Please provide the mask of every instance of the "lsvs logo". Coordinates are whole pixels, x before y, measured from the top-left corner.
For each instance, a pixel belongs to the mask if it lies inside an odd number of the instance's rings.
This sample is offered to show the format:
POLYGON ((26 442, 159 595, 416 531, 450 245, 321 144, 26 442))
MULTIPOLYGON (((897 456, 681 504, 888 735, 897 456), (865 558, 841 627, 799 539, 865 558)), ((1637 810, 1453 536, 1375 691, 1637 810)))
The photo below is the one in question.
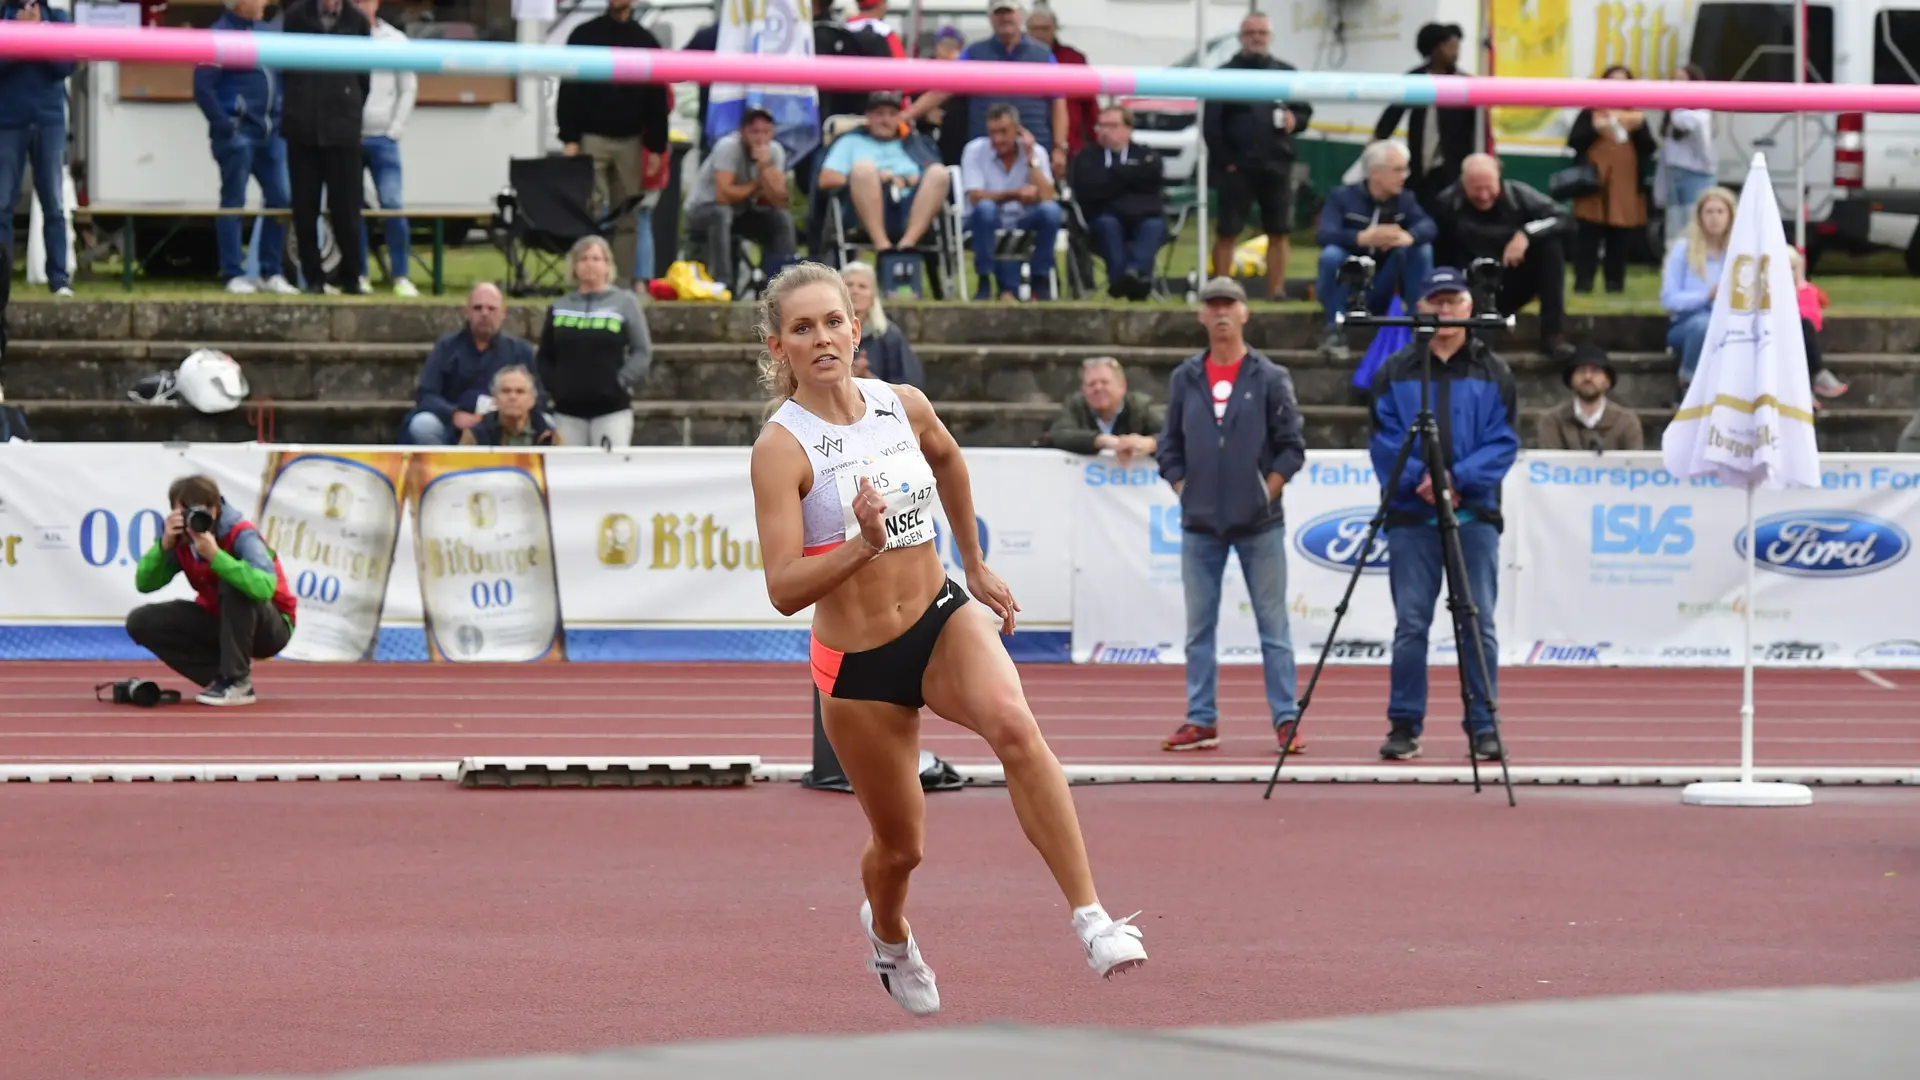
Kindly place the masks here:
MULTIPOLYGON (((1906 532, 1894 523, 1853 511, 1799 511, 1765 517, 1756 523, 1758 565, 1784 574, 1803 577, 1852 576, 1875 572, 1899 562, 1908 552, 1911 543, 1906 532)), ((1746 557, 1746 535, 1744 529, 1735 539, 1736 554, 1746 557)))
POLYGON ((1691 552, 1695 543, 1695 534, 1688 523, 1692 516, 1692 507, 1671 505, 1655 517, 1655 507, 1643 504, 1594 505, 1591 520, 1591 552, 1597 555, 1684 555, 1691 552))
MULTIPOLYGON (((1350 571, 1358 560, 1375 508, 1360 507, 1337 510, 1312 519, 1300 528, 1293 539, 1297 551, 1311 562, 1331 570, 1350 571)), ((1390 553, 1385 533, 1377 533, 1367 552, 1363 573, 1380 574, 1388 572, 1390 553)))

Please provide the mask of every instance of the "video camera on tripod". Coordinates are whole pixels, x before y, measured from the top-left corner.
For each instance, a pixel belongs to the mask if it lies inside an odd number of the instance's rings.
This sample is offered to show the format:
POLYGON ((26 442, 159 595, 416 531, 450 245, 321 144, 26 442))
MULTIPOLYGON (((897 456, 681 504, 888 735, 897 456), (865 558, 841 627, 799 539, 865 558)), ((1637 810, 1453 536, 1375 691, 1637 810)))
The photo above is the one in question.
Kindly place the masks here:
MULTIPOLYGON (((1501 316, 1495 308, 1502 267, 1496 259, 1474 259, 1466 274, 1451 268, 1436 268, 1422 284, 1420 297, 1407 297, 1408 307, 1437 294, 1467 292, 1474 298, 1472 313, 1467 318, 1449 318, 1416 309, 1406 316, 1372 316, 1367 294, 1377 265, 1369 255, 1350 256, 1335 273, 1348 290, 1348 311, 1335 313, 1336 323, 1343 326, 1412 328, 1421 363, 1419 410, 1404 437, 1392 467, 1381 479, 1381 502, 1359 547, 1345 593, 1335 609, 1331 628, 1299 706, 1293 732, 1298 733, 1356 587, 1384 524, 1416 440, 1421 444, 1441 546, 1449 610, 1453 613, 1462 699, 1469 715, 1472 710, 1469 662, 1476 665, 1494 735, 1499 740, 1497 698, 1480 631, 1482 614, 1474 605, 1452 497, 1450 446, 1442 439, 1434 408, 1432 340, 1441 329, 1487 330, 1513 327, 1514 316, 1501 316)), ((1500 739, 1498 756, 1509 805, 1516 805, 1504 741, 1500 739)), ((1264 797, 1269 799, 1290 751, 1291 739, 1284 740, 1264 797)), ((1481 790, 1479 756, 1470 750, 1474 791, 1481 790)), ((1471 340, 1459 348, 1471 348, 1471 340)))
MULTIPOLYGON (((1348 309, 1334 314, 1336 324, 1363 328, 1391 326, 1412 327, 1417 335, 1448 327, 1475 329, 1513 328, 1516 318, 1497 314, 1497 303, 1502 267, 1498 259, 1476 258, 1470 264, 1464 277, 1467 290, 1474 300, 1474 314, 1466 319, 1444 319, 1437 315, 1414 311, 1408 316, 1373 316, 1368 305, 1368 294, 1378 265, 1371 256, 1351 255, 1336 270, 1336 279, 1347 288, 1348 309)), ((1412 309, 1415 302, 1409 299, 1407 306, 1412 309)))

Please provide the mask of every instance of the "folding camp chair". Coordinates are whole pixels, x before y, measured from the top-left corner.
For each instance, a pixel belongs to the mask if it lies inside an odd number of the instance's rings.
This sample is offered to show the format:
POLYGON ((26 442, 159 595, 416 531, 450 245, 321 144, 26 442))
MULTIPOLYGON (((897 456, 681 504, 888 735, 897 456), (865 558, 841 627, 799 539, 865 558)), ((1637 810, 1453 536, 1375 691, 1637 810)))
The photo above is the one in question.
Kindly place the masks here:
POLYGON ((508 296, 559 295, 567 292, 567 255, 581 238, 595 234, 611 242, 616 222, 645 196, 635 195, 599 217, 594 214, 594 161, 587 156, 553 156, 511 159, 509 167, 509 187, 498 196, 491 232, 509 267, 508 296))

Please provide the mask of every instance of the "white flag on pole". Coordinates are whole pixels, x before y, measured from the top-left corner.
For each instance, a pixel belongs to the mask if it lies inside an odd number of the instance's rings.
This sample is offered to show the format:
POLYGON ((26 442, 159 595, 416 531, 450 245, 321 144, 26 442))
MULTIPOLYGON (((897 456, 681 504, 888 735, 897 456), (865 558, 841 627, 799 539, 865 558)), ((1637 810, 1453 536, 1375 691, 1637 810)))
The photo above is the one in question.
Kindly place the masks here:
POLYGON ((1755 153, 1739 203, 1701 357, 1684 402, 1662 437, 1666 470, 1682 478, 1711 474, 1732 487, 1811 487, 1819 485, 1819 462, 1813 422, 1811 384, 1802 337, 1790 251, 1764 156, 1755 153))

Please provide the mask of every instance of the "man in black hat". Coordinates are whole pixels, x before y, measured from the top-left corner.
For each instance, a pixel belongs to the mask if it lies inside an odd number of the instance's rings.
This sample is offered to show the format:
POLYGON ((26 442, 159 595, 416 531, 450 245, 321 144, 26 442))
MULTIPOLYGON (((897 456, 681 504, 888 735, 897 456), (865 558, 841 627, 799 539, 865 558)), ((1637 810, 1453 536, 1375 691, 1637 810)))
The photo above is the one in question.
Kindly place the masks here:
POLYGON ((1563 371, 1563 381, 1573 392, 1573 397, 1563 405, 1539 417, 1537 436, 1539 450, 1633 451, 1644 449, 1644 435, 1639 417, 1630 409, 1611 406, 1607 396, 1618 377, 1605 351, 1596 345, 1584 343, 1573 350, 1571 361, 1563 371))
MULTIPOLYGON (((1512 424, 1517 414, 1515 383, 1510 369, 1483 341, 1457 326, 1438 329, 1424 348, 1431 354, 1432 406, 1440 436, 1438 447, 1417 440, 1402 472, 1391 480, 1385 529, 1389 553, 1389 579, 1396 620, 1387 711, 1391 733, 1378 752, 1387 761, 1419 757, 1428 695, 1429 634, 1446 574, 1429 461, 1447 475, 1458 525, 1458 536, 1487 666, 1497 685, 1498 650, 1495 623, 1504 478, 1516 460, 1520 442, 1512 424)), ((1381 363, 1373 385, 1370 457, 1384 486, 1420 408, 1427 358, 1418 339, 1381 363)), ((1454 321, 1472 316, 1475 305, 1464 274, 1443 266, 1428 275, 1416 309, 1454 321)), ((1500 760, 1503 751, 1472 653, 1465 652, 1473 699, 1464 721, 1471 754, 1482 760, 1500 760)), ((1456 640, 1457 649, 1471 650, 1470 642, 1456 640)))
POLYGON ((1170 482, 1180 499, 1182 581, 1185 593, 1187 714, 1184 723, 1162 745, 1168 751, 1206 750, 1218 747, 1216 636, 1224 572, 1229 554, 1237 552, 1255 618, 1261 649, 1266 696, 1276 735, 1275 752, 1291 741, 1295 753, 1305 748, 1292 738, 1297 727, 1296 665, 1286 604, 1287 568, 1282 491, 1304 463, 1303 423, 1289 370, 1247 347, 1243 333, 1248 314, 1244 289, 1229 277, 1213 277, 1200 289, 1200 319, 1208 334, 1208 349, 1183 361, 1169 378, 1164 427, 1155 447, 1161 476, 1170 482))
MULTIPOLYGON (((1376 140, 1390 139, 1404 116, 1407 122, 1407 141, 1410 151, 1409 188, 1428 213, 1433 213, 1434 195, 1457 180, 1465 157, 1483 148, 1477 144, 1479 109, 1456 107, 1412 107, 1394 104, 1385 109, 1377 122, 1374 136, 1376 140)), ((1413 75, 1453 76, 1461 74, 1458 67, 1464 34, 1460 24, 1427 23, 1417 32, 1416 47, 1424 61, 1407 73, 1413 75)))

